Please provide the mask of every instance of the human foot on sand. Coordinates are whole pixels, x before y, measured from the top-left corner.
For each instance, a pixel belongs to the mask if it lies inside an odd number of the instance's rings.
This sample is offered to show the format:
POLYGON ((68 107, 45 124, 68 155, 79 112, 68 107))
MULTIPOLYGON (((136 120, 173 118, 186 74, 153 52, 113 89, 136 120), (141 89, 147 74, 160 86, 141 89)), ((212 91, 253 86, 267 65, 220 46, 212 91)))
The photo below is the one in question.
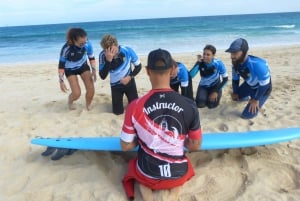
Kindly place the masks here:
POLYGON ((75 110, 76 108, 74 105, 72 99, 71 101, 69 96, 68 102, 68 106, 70 110, 75 110))
POLYGON ((86 106, 87 110, 90 111, 91 109, 91 104, 87 105, 86 106))

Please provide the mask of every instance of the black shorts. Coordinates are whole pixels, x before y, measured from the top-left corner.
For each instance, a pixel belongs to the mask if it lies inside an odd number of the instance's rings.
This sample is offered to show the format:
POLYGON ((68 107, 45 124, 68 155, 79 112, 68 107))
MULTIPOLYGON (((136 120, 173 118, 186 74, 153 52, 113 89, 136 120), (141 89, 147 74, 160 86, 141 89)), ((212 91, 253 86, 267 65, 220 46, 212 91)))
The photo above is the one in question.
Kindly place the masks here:
POLYGON ((88 64, 86 63, 85 63, 79 68, 74 70, 70 69, 65 69, 65 73, 66 77, 70 76, 71 75, 80 75, 86 71, 90 71, 90 68, 88 64))
MULTIPOLYGON (((146 153, 142 148, 139 148, 138 153, 138 166, 142 171, 144 173, 147 175, 157 179, 174 179, 182 177, 187 173, 188 169, 188 164, 187 162, 177 163, 170 163, 159 159, 146 153)), ((182 159, 186 157, 181 157, 182 159)))

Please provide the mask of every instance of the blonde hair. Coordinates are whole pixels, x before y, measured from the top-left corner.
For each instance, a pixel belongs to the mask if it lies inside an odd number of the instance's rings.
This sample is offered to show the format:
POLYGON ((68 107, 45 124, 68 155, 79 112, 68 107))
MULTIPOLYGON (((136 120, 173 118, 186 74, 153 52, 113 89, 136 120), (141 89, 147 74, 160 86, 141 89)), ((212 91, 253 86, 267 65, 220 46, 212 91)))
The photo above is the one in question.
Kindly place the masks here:
POLYGON ((114 45, 118 46, 118 42, 115 36, 114 36, 110 34, 107 34, 103 36, 101 41, 100 44, 103 49, 106 49, 114 45))

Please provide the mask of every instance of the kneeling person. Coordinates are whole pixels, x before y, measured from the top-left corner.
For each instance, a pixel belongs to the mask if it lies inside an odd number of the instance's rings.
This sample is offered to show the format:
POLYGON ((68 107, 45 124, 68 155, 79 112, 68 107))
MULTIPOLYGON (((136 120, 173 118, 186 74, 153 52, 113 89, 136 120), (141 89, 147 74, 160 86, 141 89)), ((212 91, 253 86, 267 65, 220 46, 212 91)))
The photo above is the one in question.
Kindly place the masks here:
POLYGON ((133 200, 134 196, 134 182, 139 182, 143 200, 153 201, 152 190, 160 190, 167 189, 171 191, 170 195, 173 197, 168 200, 178 200, 179 193, 182 185, 195 175, 191 162, 184 153, 184 146, 190 151, 199 150, 201 143, 202 133, 200 125, 200 120, 199 113, 194 101, 182 96, 170 88, 170 76, 174 70, 170 53, 166 50, 158 49, 149 53, 148 58, 147 72, 152 86, 152 90, 142 97, 132 101, 127 108, 121 134, 121 146, 124 151, 130 150, 139 145, 137 156, 129 162, 129 169, 122 182, 127 195, 129 199, 133 200))

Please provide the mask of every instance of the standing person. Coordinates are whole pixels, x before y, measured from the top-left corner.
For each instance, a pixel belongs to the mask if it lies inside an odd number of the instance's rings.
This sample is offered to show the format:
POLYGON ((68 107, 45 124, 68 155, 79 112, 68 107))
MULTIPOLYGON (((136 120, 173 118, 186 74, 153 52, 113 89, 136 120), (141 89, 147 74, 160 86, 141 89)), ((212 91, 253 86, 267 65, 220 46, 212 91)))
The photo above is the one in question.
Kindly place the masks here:
POLYGON ((152 190, 156 190, 169 189, 172 197, 167 200, 178 200, 180 190, 182 185, 191 178, 195 174, 190 161, 184 153, 184 147, 190 151, 194 151, 199 150, 201 144, 202 134, 198 110, 194 101, 182 96, 170 88, 170 76, 174 70, 171 56, 168 51, 161 49, 157 49, 149 53, 148 58, 148 64, 146 68, 152 87, 152 90, 142 97, 133 101, 127 108, 121 134, 121 146, 124 151, 128 151, 139 145, 137 156, 129 162, 129 169, 122 181, 124 188, 129 199, 133 200, 134 194, 134 181, 138 182, 143 199, 149 201, 153 200, 152 190))
POLYGON ((263 105, 266 101, 270 95, 272 88, 271 77, 269 67, 266 61, 263 59, 247 54, 249 49, 247 41, 243 38, 239 38, 232 42, 230 47, 225 51, 231 53, 232 67, 232 87, 233 91, 231 95, 233 101, 244 100, 250 97, 250 99, 241 116, 242 118, 249 119, 254 118, 258 114, 259 110, 263 105), (240 77, 244 78, 244 82, 239 86, 240 77))
POLYGON ((193 91, 192 80, 189 74, 189 72, 185 65, 183 63, 177 62, 174 59, 173 63, 175 68, 171 76, 170 85, 173 90, 177 92, 179 92, 179 85, 181 90, 181 95, 185 96, 193 100, 194 100, 193 95, 193 91))
POLYGON ((67 92, 67 88, 64 82, 64 74, 67 78, 71 89, 68 99, 68 106, 71 111, 75 109, 73 102, 79 98, 81 94, 81 90, 79 84, 77 75, 80 75, 86 89, 86 106, 87 110, 90 110, 92 100, 95 92, 94 85, 94 81, 96 81, 96 70, 95 68, 96 64, 92 45, 87 38, 87 34, 84 29, 80 28, 71 28, 67 31, 66 38, 67 42, 63 46, 60 53, 58 68, 59 79, 60 87, 63 92, 67 92), (91 67, 88 64, 87 60, 89 60, 91 67))
POLYGON ((206 106, 210 109, 218 106, 220 102, 222 95, 222 90, 223 86, 227 83, 228 79, 228 74, 225 66, 222 61, 215 58, 216 48, 212 45, 206 45, 203 50, 203 60, 198 54, 198 61, 190 71, 190 74, 192 78, 200 71, 200 76, 201 78, 198 86, 196 98, 196 103, 199 108, 202 108, 206 106))
POLYGON ((141 68, 141 63, 137 55, 134 50, 129 47, 123 46, 119 46, 118 42, 115 36, 109 34, 103 36, 100 44, 103 49, 100 53, 99 58, 99 76, 104 80, 107 76, 109 72, 110 74, 111 93, 112 99, 112 109, 114 114, 118 115, 124 113, 123 98, 124 94, 126 95, 129 103, 134 99, 138 98, 138 94, 134 77, 140 72, 141 68), (132 62, 134 66, 134 70, 132 72, 131 66, 132 62))

